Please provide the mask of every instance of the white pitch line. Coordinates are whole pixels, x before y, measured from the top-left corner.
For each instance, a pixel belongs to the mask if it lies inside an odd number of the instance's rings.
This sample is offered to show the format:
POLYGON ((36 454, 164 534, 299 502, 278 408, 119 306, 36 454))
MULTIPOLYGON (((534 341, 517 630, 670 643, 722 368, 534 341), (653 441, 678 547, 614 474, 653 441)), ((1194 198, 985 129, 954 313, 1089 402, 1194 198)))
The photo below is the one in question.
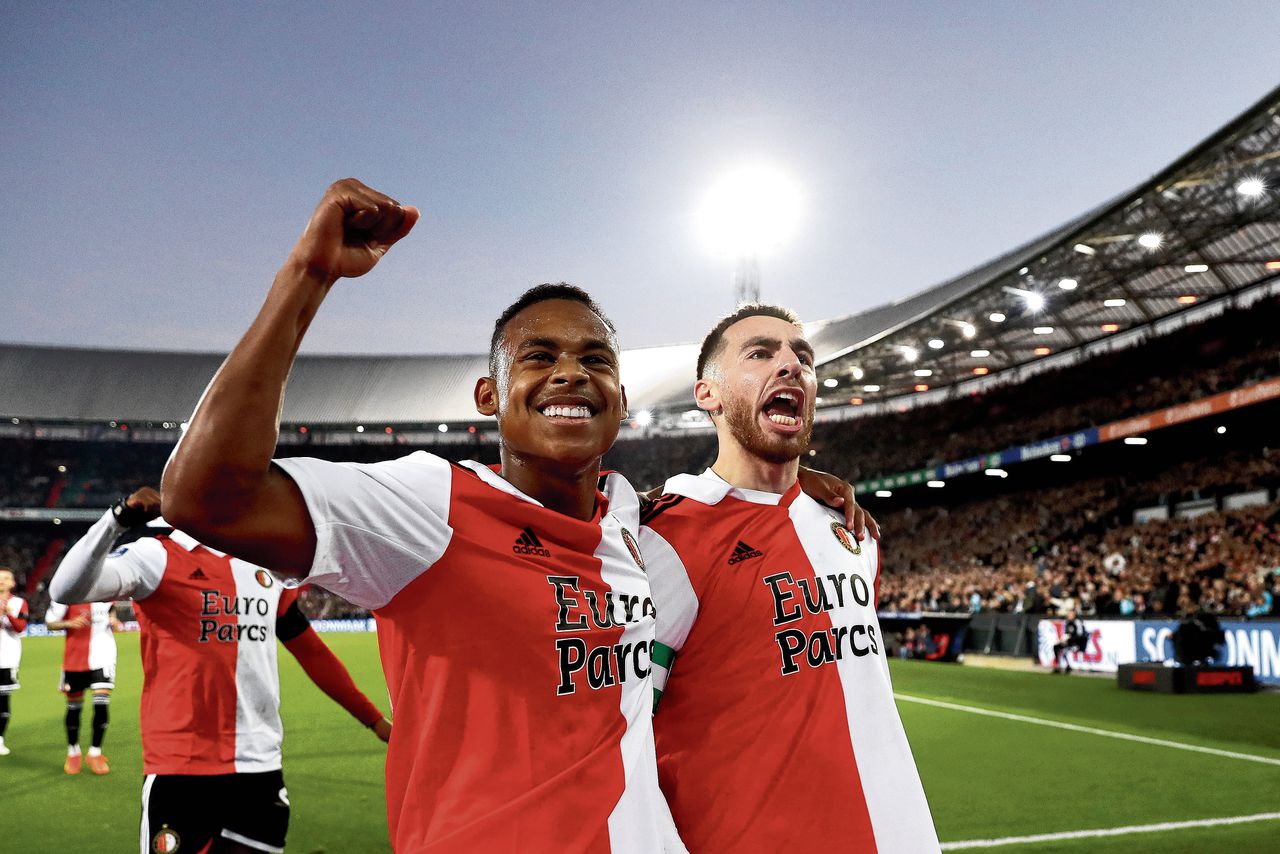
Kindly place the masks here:
POLYGON ((945 851, 978 848, 988 848, 1019 844, 1148 833, 1227 825, 1280 819, 1280 811, 1252 815, 1165 823, 1042 834, 994 839, 957 841, 942 843, 940 848, 945 851))
POLYGON ((1042 725, 1070 731, 1165 747, 1266 764, 1280 766, 1280 758, 1230 751, 1127 733, 1089 727, 1053 720, 998 711, 903 694, 895 694, 896 699, 942 708, 1009 720, 1042 725))

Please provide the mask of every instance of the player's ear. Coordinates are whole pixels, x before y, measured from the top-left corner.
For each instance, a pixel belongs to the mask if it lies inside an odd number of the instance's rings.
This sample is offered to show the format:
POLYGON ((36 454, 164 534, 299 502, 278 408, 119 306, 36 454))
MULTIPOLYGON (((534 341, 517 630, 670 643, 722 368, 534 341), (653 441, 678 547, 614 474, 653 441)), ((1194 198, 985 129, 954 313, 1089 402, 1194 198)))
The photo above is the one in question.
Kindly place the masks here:
POLYGON ((624 386, 620 386, 621 412, 621 420, 625 421, 627 419, 629 410, 628 402, 626 392, 624 386))
POLYGON ((498 411, 498 393, 496 380, 492 377, 483 377, 477 380, 473 396, 476 409, 481 414, 487 416, 495 416, 498 411))
POLYGON ((696 405, 701 409, 713 415, 720 413, 722 409, 716 383, 708 378, 703 378, 696 381, 694 391, 696 405))

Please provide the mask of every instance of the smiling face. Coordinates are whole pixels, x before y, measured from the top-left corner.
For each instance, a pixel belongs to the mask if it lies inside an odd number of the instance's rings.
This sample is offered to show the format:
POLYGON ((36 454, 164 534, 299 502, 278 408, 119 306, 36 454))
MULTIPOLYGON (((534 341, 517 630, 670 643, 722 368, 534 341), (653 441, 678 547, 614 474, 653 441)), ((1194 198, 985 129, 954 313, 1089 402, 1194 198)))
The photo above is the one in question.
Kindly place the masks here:
POLYGON ((4 595, 9 593, 14 588, 16 581, 14 574, 8 568, 0 568, 0 595, 4 595))
POLYGON ((694 388, 699 407, 712 413, 722 442, 728 437, 750 454, 771 463, 787 463, 799 457, 809 447, 816 401, 816 380, 813 351, 798 325, 776 317, 752 315, 729 326, 723 334, 723 345, 694 388))
POLYGON ((496 415, 505 454, 528 461, 541 460, 577 470, 598 464, 599 458, 612 446, 625 413, 625 394, 620 383, 616 338, 598 315, 583 303, 566 299, 550 299, 530 305, 512 317, 505 325, 497 351, 495 376, 481 379, 476 386, 476 405, 481 414, 496 415))

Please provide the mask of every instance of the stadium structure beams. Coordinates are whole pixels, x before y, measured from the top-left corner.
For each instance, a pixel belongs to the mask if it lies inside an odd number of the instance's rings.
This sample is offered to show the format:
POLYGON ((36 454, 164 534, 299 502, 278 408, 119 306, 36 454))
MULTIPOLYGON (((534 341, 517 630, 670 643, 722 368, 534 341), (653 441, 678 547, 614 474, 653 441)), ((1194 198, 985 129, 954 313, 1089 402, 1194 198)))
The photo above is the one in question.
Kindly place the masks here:
POLYGON ((1152 179, 1046 235, 971 272, 896 305, 816 326, 821 376, 846 380, 855 364, 865 372, 859 383, 880 386, 879 392, 855 392, 867 402, 893 399, 913 393, 916 369, 931 369, 930 392, 972 379, 977 367, 992 373, 1023 367, 1045 356, 1080 347, 1130 328, 1147 325, 1197 304, 1241 291, 1277 275, 1266 263, 1280 260, 1280 92, 1279 88, 1152 179), (837 330, 852 332, 873 316, 880 327, 838 349, 820 346, 837 330), (978 332, 971 340, 958 336, 947 318, 972 321, 978 332), (1045 307, 1036 312, 1011 294, 1039 295, 1045 307), (1264 189, 1247 194, 1241 188, 1247 179, 1260 180, 1264 189), (918 351, 919 359, 908 364, 900 356, 905 346, 918 351), (989 350, 991 355, 978 360, 967 355, 974 350, 989 350), (925 346, 930 339, 943 339, 944 347, 935 350, 925 346), (993 311, 1007 316, 1001 323, 988 320, 993 311))

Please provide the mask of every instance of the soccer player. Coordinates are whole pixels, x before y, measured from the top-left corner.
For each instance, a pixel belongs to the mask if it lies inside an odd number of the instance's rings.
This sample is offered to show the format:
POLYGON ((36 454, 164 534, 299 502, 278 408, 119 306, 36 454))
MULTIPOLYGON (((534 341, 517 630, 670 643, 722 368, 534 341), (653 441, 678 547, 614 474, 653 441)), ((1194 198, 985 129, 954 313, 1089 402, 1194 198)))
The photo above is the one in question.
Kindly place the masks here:
POLYGON ((711 417, 718 435, 718 457, 705 474, 674 476, 644 518, 641 539, 660 619, 653 657, 655 688, 661 692, 654 720, 660 779, 681 837, 698 854, 804 851, 935 852, 940 844, 896 707, 876 612, 880 554, 871 537, 858 542, 836 515, 801 492, 797 479, 798 458, 808 448, 817 393, 813 352, 793 314, 775 306, 747 305, 723 320, 705 337, 698 360, 695 399, 711 417))
POLYGON ((393 848, 401 854, 424 852, 683 852, 658 788, 652 738, 650 665, 655 611, 637 542, 640 501, 622 476, 600 476, 600 458, 615 440, 625 409, 614 327, 586 293, 569 285, 544 285, 527 292, 497 318, 490 341, 490 375, 476 382, 476 410, 498 418, 501 463, 496 470, 474 463, 453 464, 424 452, 366 466, 300 458, 272 460, 286 380, 303 334, 338 278, 364 275, 417 222, 418 212, 352 179, 331 186, 274 282, 259 316, 210 384, 166 470, 163 484, 167 515, 181 527, 288 577, 308 579, 374 612, 397 724, 387 763, 388 822, 393 848))
POLYGON ((10 716, 10 696, 19 689, 18 672, 22 650, 21 639, 26 630, 28 621, 28 608, 25 600, 11 594, 16 582, 15 574, 8 568, 0 567, 0 756, 10 755, 11 751, 6 745, 4 739, 10 716))
POLYGON ((285 590, 266 570, 201 544, 181 531, 145 537, 111 550, 123 533, 161 517, 160 494, 145 486, 114 505, 66 554, 50 584, 50 595, 62 602, 104 602, 133 597, 140 628, 144 680, 140 718, 145 776, 142 798, 141 851, 209 850, 218 854, 284 850, 290 807, 282 771, 276 638, 294 655, 312 681, 385 742, 390 739, 391 725, 355 685, 343 665, 320 639, 298 607, 296 590, 285 590))
POLYGON ((97 775, 109 774, 109 767, 101 749, 109 719, 109 706, 117 655, 114 633, 121 626, 113 611, 114 602, 79 603, 70 605, 53 602, 46 612, 46 626, 52 630, 66 632, 60 689, 66 697, 65 725, 68 749, 63 771, 71 776, 81 771, 81 753, 79 734, 84 691, 91 690, 93 707, 91 744, 86 760, 92 772, 97 775))

